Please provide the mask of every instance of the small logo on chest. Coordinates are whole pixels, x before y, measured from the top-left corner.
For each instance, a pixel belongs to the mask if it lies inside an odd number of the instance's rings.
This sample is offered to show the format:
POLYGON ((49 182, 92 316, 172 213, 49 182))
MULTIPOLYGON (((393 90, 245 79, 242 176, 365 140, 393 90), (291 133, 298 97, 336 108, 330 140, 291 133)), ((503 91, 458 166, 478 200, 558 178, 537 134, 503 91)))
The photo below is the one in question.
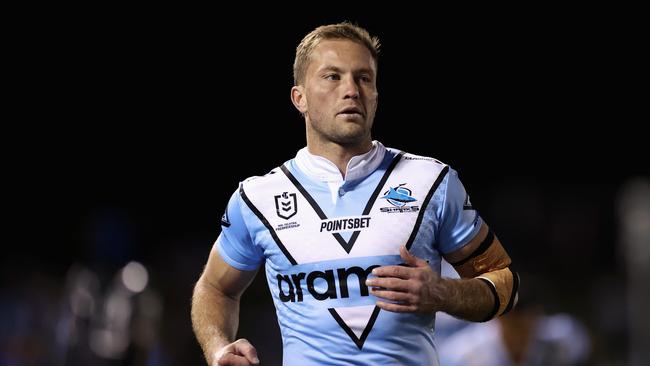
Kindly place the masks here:
POLYGON ((380 199, 386 199, 393 207, 381 207, 380 212, 390 213, 419 212, 419 206, 406 204, 417 201, 417 199, 412 196, 412 192, 409 188, 405 187, 406 183, 402 183, 395 187, 390 187, 388 191, 384 192, 384 196, 380 199))
POLYGON ((297 214, 297 204, 296 193, 283 192, 281 195, 274 196, 275 202, 276 212, 279 217, 287 220, 297 214))

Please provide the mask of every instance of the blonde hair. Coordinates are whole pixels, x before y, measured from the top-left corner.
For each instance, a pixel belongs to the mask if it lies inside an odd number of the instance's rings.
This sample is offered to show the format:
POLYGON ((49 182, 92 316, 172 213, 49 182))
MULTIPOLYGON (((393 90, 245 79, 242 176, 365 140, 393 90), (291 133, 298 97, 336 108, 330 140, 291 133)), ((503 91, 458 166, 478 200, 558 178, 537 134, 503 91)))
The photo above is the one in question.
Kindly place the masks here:
POLYGON ((369 33, 365 29, 346 21, 341 23, 320 26, 305 36, 297 47, 293 68, 294 85, 298 85, 303 82, 306 74, 307 68, 309 64, 311 55, 314 49, 322 40, 333 39, 347 39, 358 43, 366 47, 370 52, 377 65, 380 43, 378 37, 371 37, 369 33))

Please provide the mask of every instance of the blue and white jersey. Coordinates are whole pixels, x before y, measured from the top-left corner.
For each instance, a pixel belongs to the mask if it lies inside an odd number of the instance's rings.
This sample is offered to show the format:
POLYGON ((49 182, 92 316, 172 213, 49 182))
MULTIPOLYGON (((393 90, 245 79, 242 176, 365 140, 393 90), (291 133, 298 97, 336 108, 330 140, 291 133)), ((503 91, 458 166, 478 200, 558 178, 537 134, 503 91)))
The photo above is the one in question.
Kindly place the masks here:
POLYGON ((427 260, 434 271, 440 272, 441 255, 461 248, 477 234, 482 220, 472 207, 456 172, 437 160, 388 149, 375 140, 371 152, 350 159, 344 181, 335 165, 324 158, 312 155, 304 147, 296 156, 265 176, 250 178, 243 182, 230 199, 215 246, 225 261, 239 270, 254 270, 264 263, 268 285, 274 301, 283 340, 283 365, 439 365, 432 334, 436 314, 393 313, 379 309, 365 282, 374 267, 400 264, 399 246, 404 245, 416 256, 427 260))

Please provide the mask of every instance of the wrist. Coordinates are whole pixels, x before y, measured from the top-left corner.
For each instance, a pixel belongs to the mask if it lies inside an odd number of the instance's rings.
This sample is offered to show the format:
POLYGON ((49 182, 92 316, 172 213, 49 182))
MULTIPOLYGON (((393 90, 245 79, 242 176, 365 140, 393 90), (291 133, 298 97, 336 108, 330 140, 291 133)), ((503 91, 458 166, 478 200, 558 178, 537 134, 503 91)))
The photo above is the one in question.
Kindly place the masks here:
POLYGON ((219 337, 215 337, 208 347, 206 354, 208 360, 210 365, 218 360, 226 350, 230 343, 227 339, 219 337))
POLYGON ((458 282, 461 280, 446 278, 440 278, 439 285, 440 286, 439 291, 440 295, 441 295, 439 300, 440 308, 439 310, 447 313, 452 314, 456 313, 458 308, 458 300, 457 302, 458 294, 458 282))

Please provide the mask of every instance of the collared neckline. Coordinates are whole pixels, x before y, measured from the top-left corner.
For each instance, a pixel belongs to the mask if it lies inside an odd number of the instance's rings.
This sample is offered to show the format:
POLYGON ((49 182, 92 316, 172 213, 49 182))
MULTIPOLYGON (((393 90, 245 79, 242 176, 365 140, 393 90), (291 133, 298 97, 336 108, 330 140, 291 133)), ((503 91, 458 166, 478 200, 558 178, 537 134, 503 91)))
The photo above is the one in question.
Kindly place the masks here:
POLYGON ((344 182, 353 181, 365 177, 372 173, 382 162, 386 153, 386 149, 383 144, 375 140, 370 151, 366 153, 352 157, 348 163, 344 180, 337 166, 332 162, 321 156, 311 154, 306 147, 299 150, 295 158, 295 162, 298 168, 304 173, 311 178, 322 182, 343 184, 344 182))

